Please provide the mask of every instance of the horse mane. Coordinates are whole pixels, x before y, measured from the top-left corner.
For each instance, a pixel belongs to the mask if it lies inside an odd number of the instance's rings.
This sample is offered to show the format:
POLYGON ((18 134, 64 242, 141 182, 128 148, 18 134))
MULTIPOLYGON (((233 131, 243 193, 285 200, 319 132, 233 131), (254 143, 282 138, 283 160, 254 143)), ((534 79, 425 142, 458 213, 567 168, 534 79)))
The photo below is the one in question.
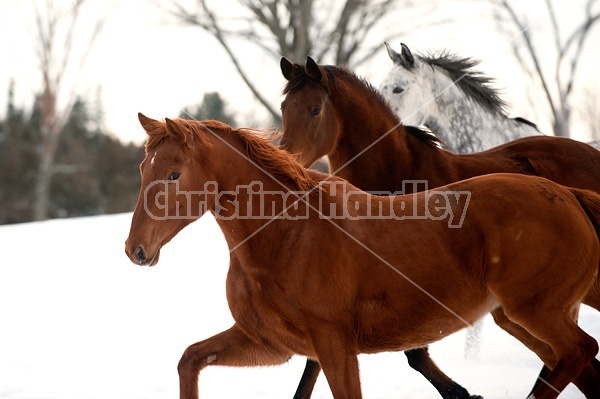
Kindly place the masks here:
MULTIPOLYGON (((304 167, 288 152, 280 149, 271 143, 272 139, 263 138, 269 132, 246 128, 236 129, 225 123, 215 120, 204 120, 200 121, 178 118, 173 120, 173 123, 186 133, 184 143, 191 148, 202 146, 211 146, 210 133, 215 136, 221 136, 225 133, 230 133, 240 138, 244 144, 248 158, 264 171, 282 182, 289 182, 297 191, 306 192, 312 190, 317 184, 304 167)), ((158 146, 165 138, 169 137, 165 123, 157 121, 147 133, 146 152, 158 146)))
POLYGON ((279 148, 272 144, 273 138, 269 139, 263 137, 266 132, 260 130, 243 128, 235 130, 229 126, 232 132, 237 133, 245 144, 248 157, 267 173, 274 177, 281 182, 290 182, 296 190, 302 192, 308 192, 312 190, 316 187, 317 183, 309 174, 307 169, 302 166, 294 157, 294 156, 286 151, 279 148))
POLYGON ((425 127, 420 127, 405 125, 404 128, 410 133, 414 136, 421 140, 425 141, 432 145, 436 147, 441 148, 447 147, 447 143, 443 140, 436 136, 434 132, 425 127))
POLYGON ((538 126, 534 123, 522 117, 515 117, 514 120, 519 123, 525 124, 534 128, 537 130, 538 128, 538 126))
MULTIPOLYGON (((343 80, 347 82, 354 88, 358 90, 367 98, 369 103, 376 103, 386 110, 397 126, 403 126, 406 131, 418 138, 425 141, 433 146, 440 147, 444 145, 443 141, 432 133, 419 128, 403 125, 399 117, 391 108, 388 101, 379 90, 366 80, 358 76, 353 72, 347 68, 333 65, 319 65, 326 75, 327 81, 325 89, 329 91, 341 91, 337 80, 343 80)), ((319 87, 324 87, 316 83, 307 76, 305 69, 304 64, 294 63, 295 72, 291 79, 288 81, 283 90, 284 95, 300 90, 303 86, 308 84, 319 87)))
POLYGON ((479 71, 471 69, 480 64, 480 60, 459 57, 446 51, 443 51, 437 54, 419 55, 420 59, 431 66, 436 66, 443 69, 449 74, 450 78, 459 89, 467 96, 487 111, 497 115, 505 117, 507 104, 501 98, 498 90, 490 85, 495 80, 479 71))

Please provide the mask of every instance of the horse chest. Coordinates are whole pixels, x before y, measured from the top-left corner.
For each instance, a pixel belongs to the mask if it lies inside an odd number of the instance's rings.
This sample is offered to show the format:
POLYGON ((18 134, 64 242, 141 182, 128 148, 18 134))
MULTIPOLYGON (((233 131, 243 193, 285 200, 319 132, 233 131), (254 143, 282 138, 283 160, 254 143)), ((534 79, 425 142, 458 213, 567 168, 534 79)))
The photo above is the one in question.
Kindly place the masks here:
POLYGON ((294 321, 294 311, 292 306, 286 303, 284 299, 272 292, 273 288, 270 283, 257 278, 249 278, 243 271, 230 268, 227 280, 227 298, 232 315, 237 324, 249 335, 260 341, 267 342, 275 347, 285 348, 296 353, 311 355, 312 351, 308 346, 306 333, 298 327, 298 323, 294 321))

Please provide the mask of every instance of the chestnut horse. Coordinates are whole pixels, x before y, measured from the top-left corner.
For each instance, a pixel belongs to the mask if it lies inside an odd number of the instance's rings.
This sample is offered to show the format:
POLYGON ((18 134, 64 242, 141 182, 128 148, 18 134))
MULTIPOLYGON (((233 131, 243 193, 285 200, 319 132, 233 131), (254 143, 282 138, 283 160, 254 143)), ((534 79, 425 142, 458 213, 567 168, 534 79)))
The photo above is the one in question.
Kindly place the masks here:
POLYGON ((555 398, 573 379, 599 381, 598 343, 578 327, 574 319, 581 300, 597 276, 600 263, 600 196, 590 191, 567 188, 543 178, 513 174, 483 176, 445 186, 433 191, 394 196, 375 196, 364 192, 342 179, 304 169, 293 156, 247 130, 235 129, 218 121, 156 120, 138 115, 147 134, 146 155, 141 165, 142 184, 125 249, 133 263, 152 266, 158 262, 160 251, 181 229, 208 211, 214 214, 230 248, 230 263, 226 286, 227 298, 235 324, 229 329, 187 348, 178 365, 181 398, 198 398, 198 374, 207 365, 248 366, 283 364, 295 353, 319 360, 335 399, 361 399, 357 354, 415 348, 440 339, 472 323, 492 310, 505 316, 503 327, 511 330, 554 369, 533 394, 538 399, 555 398))
MULTIPOLYGON (((586 144, 567 138, 540 136, 522 138, 484 152, 469 154, 455 154, 442 150, 434 136, 417 128, 402 125, 399 119, 379 92, 348 70, 340 67, 319 65, 309 57, 305 65, 291 63, 283 57, 281 61, 282 72, 288 82, 284 90, 285 98, 281 105, 284 131, 281 141, 282 147, 295 155, 306 168, 323 156, 328 156, 333 174, 342 177, 363 190, 395 192, 405 186, 409 190, 415 186, 403 184, 405 180, 426 180, 431 188, 479 175, 500 172, 509 172, 541 176, 565 185, 600 192, 600 152, 586 144)), ((410 365, 426 376, 444 398, 469 398, 468 392, 440 371, 429 357, 425 347, 414 351, 406 352, 410 365)), ((309 360, 295 397, 309 398, 319 372, 319 364, 309 360)), ((594 286, 583 302, 600 311, 600 281, 596 281, 594 286)), ((545 368, 540 376, 546 375, 550 371, 545 368)))

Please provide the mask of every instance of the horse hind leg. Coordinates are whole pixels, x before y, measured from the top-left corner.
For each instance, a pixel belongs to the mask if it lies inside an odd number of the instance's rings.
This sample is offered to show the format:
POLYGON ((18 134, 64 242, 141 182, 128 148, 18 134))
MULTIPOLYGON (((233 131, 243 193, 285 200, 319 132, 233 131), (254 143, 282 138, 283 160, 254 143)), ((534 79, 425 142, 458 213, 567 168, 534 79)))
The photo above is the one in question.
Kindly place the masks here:
MULTIPOLYGON (((531 350, 536 353, 545 364, 540 373, 533 387, 530 392, 530 396, 535 390, 535 389, 546 381, 551 371, 548 365, 554 368, 557 362, 556 356, 550 346, 536 338, 522 327, 509 319, 504 312, 502 308, 498 308, 491 313, 497 325, 516 338, 531 350)), ((592 365, 588 365, 573 381, 573 382, 588 399, 600 398, 600 384, 597 383, 600 376, 600 370, 596 364, 600 363, 597 359, 592 359, 592 365)))
POLYGON ((415 349, 404 352, 408 360, 409 365, 414 369, 422 374, 439 392, 443 399, 482 399, 482 397, 477 395, 470 395, 468 391, 445 374, 439 368, 431 358, 428 352, 428 347, 415 349))
MULTIPOLYGON (((424 376, 436 389, 444 399, 483 399, 478 395, 470 395, 467 389, 454 381, 444 373, 439 368, 431 358, 428 352, 428 347, 404 351, 408 361, 409 365, 424 376)), ((314 360, 308 359, 306 365, 304 372, 293 399, 308 399, 310 398, 319 373, 321 369, 320 364, 314 360)))
POLYGON ((598 343, 577 326, 571 315, 559 309, 553 309, 543 313, 532 308, 530 313, 522 307, 514 309, 510 313, 505 307, 504 314, 499 313, 502 309, 497 310, 493 313, 496 323, 514 336, 539 355, 542 360, 552 369, 545 380, 535 387, 530 397, 537 399, 554 399, 572 380, 588 397, 598 398, 598 384, 592 381, 600 381, 600 374, 597 369, 594 357, 598 351, 598 343))
POLYGON ((318 361, 311 359, 307 359, 306 366, 296 391, 292 399, 310 399, 319 374, 321 370, 321 367, 318 361))

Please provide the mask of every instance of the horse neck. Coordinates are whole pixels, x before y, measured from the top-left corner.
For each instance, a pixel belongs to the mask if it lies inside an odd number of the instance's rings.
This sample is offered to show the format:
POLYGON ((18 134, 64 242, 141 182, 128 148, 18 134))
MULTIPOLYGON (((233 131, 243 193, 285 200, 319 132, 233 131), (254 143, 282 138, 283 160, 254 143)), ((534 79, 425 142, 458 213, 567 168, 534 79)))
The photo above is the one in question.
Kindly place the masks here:
POLYGON ((410 163, 410 152, 407 147, 405 130, 388 106, 380 101, 369 101, 373 95, 365 88, 365 92, 355 91, 354 94, 336 93, 332 101, 341 121, 340 135, 336 146, 328 155, 332 173, 345 179, 360 188, 367 191, 380 190, 388 190, 381 187, 381 180, 385 181, 390 171, 390 164, 402 168, 410 163), (352 99, 363 97, 360 101, 352 99))
POLYGON ((467 153, 481 151, 504 143, 517 138, 538 133, 534 128, 508 117, 502 113, 495 113, 485 108, 465 95, 449 78, 445 73, 433 73, 435 81, 433 85, 438 91, 433 93, 434 100, 424 121, 424 125, 445 141, 451 151, 461 153, 467 153))
POLYGON ((404 180, 428 180, 431 188, 453 181, 454 175, 454 168, 448 166, 455 163, 455 155, 440 149, 407 131, 405 127, 397 122, 395 118, 389 118, 385 113, 378 118, 373 118, 380 123, 373 123, 369 125, 349 119, 337 146, 336 150, 329 155, 332 172, 365 191, 375 191, 394 192, 404 189, 404 180))
MULTIPOLYGON (((225 142, 216 142, 212 144, 213 155, 202 154, 201 157, 212 159, 211 173, 218 188, 216 195, 212 197, 209 205, 227 241, 230 251, 235 251, 242 257, 246 256, 250 259, 259 259, 264 254, 269 254, 274 251, 273 247, 277 245, 277 240, 265 240, 264 236, 279 237, 286 235, 280 231, 284 223, 278 222, 272 223, 274 218, 281 217, 283 211, 304 194, 295 190, 289 179, 278 178, 273 171, 266 170, 247 155, 245 142, 239 138, 227 137, 225 142)), ((282 215, 302 216, 303 208, 299 207, 290 209, 282 215)))

